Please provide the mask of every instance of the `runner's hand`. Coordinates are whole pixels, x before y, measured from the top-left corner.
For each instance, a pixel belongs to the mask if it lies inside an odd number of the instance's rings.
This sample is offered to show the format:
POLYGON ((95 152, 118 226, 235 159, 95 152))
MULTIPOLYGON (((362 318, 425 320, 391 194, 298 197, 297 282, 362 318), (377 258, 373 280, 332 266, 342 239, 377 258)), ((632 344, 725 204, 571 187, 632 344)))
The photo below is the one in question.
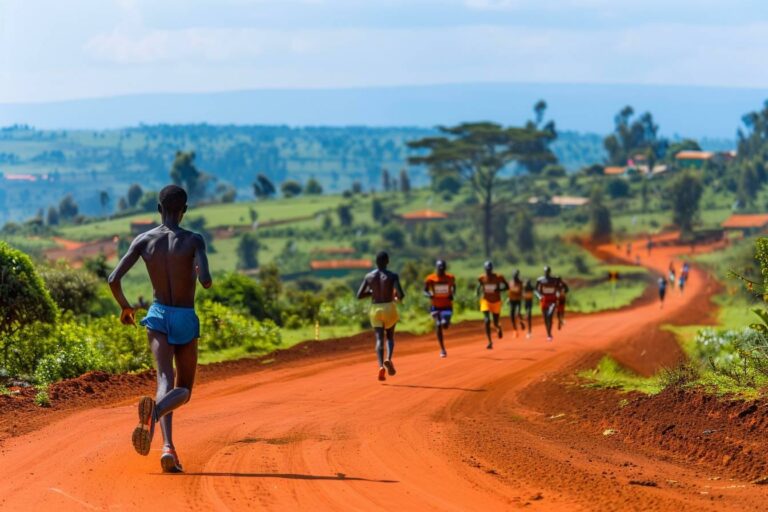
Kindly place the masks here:
POLYGON ((135 325, 135 310, 129 307, 127 308, 123 308, 120 315, 120 320, 122 324, 127 325, 135 325))

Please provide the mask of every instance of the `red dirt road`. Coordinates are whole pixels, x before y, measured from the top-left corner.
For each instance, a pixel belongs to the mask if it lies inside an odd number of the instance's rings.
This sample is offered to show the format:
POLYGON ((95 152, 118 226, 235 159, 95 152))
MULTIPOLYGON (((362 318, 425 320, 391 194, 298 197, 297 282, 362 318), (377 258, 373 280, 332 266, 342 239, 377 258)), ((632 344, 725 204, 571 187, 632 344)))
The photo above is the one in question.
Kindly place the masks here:
MULTIPOLYGON (((542 426, 547 420, 517 399, 530 384, 571 367, 588 353, 621 349, 623 340, 640 340, 662 323, 684 314, 694 298, 707 290, 706 275, 694 269, 685 296, 671 289, 667 306, 661 311, 656 303, 619 311, 575 318, 548 344, 538 323, 532 340, 507 336, 488 352, 477 327, 460 326, 447 335, 449 358, 439 360, 433 336, 411 339, 398 345, 394 359, 399 373, 384 384, 375 381, 376 367, 373 349, 338 356, 299 361, 197 386, 191 402, 175 414, 175 438, 186 475, 162 475, 159 471, 159 438, 148 458, 135 455, 129 440, 136 416, 134 401, 78 412, 24 436, 7 439, 0 447, 0 510, 437 510, 508 510, 521 507, 549 510, 760 510, 768 492, 742 482, 712 482, 707 468, 684 467, 601 444, 601 436, 563 430, 554 434, 542 426), (473 436, 472 422, 500 421, 501 440, 487 435, 479 427, 473 436), (630 485, 651 477, 663 486, 630 485), (493 461, 507 460, 503 468, 493 461)), ((664 270, 674 249, 657 249, 645 263, 664 270)), ((634 357, 652 361, 651 365, 670 364, 670 355, 639 352, 634 357)))

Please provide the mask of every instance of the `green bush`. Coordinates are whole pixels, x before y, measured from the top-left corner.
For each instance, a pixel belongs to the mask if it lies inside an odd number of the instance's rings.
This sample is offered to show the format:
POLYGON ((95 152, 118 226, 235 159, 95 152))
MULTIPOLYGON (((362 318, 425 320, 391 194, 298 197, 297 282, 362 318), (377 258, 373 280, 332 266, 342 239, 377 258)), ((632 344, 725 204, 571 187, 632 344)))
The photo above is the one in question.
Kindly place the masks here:
POLYGON ((242 345, 249 353, 265 353, 273 349, 281 344, 281 337, 279 329, 273 321, 267 319, 260 321, 240 313, 233 309, 214 301, 206 300, 198 305, 198 314, 200 318, 201 332, 200 351, 213 351, 242 345))
POLYGON ((70 311, 77 315, 89 313, 97 301, 99 293, 99 282, 96 276, 86 271, 75 269, 65 266, 58 266, 40 269, 40 274, 51 296, 62 311, 70 311))
POLYGON ((86 326, 74 323, 66 323, 58 326, 54 334, 57 338, 57 347, 55 351, 44 356, 38 362, 34 375, 36 383, 47 384, 63 379, 76 377, 91 370, 108 370, 109 363, 105 356, 97 350, 96 346, 92 342, 93 334, 86 326))

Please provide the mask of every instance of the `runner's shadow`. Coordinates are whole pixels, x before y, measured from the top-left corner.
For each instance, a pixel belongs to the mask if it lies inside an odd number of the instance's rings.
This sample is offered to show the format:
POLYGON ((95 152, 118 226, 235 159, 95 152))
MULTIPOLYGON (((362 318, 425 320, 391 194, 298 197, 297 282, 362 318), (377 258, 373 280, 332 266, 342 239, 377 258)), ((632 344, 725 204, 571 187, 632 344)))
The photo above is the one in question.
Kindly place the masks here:
POLYGON ((384 386, 395 387, 415 388, 422 389, 452 390, 454 391, 477 392, 484 392, 488 390, 482 388, 478 389, 469 388, 453 387, 430 386, 422 385, 391 384, 384 384, 384 386))
POLYGON ((351 477, 341 473, 334 475, 315 475, 284 473, 248 473, 226 472, 185 472, 170 475, 177 476, 193 476, 216 477, 239 478, 274 478, 294 480, 310 480, 333 481, 358 481, 376 483, 399 483, 399 481, 393 480, 386 480, 372 479, 357 477, 351 477))

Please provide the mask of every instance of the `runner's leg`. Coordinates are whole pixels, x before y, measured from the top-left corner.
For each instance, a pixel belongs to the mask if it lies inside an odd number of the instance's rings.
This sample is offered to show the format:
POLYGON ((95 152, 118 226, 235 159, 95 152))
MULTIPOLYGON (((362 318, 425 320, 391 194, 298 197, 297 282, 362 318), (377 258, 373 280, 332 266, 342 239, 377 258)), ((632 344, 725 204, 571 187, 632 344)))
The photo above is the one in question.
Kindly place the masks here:
MULTIPOLYGON (((147 331, 151 351, 155 360, 157 373, 157 381, 156 400, 157 404, 155 410, 157 414, 161 400, 168 395, 170 391, 174 388, 175 375, 173 365, 174 347, 167 342, 167 338, 165 334, 149 329, 147 331)), ((164 441, 164 445, 172 447, 172 415, 169 414, 159 418, 160 425, 163 435, 164 441)))
POLYGON ((496 329, 498 338, 502 338, 502 329, 500 325, 500 314, 497 313, 493 313, 492 318, 493 318, 493 322, 495 329, 496 329))
POLYGON ((489 311, 485 311, 483 312, 484 318, 484 325, 485 331, 489 346, 493 345, 492 344, 491 331, 491 320, 490 315, 491 315, 489 311))
POLYGON ((383 369, 384 363, 384 337, 385 335, 383 327, 375 327, 374 331, 376 342, 376 350, 379 367, 383 369))
POLYGON ((395 326, 390 327, 392 328, 386 329, 387 347, 387 356, 386 360, 391 362, 393 355, 395 343, 394 336, 395 330, 395 326))

